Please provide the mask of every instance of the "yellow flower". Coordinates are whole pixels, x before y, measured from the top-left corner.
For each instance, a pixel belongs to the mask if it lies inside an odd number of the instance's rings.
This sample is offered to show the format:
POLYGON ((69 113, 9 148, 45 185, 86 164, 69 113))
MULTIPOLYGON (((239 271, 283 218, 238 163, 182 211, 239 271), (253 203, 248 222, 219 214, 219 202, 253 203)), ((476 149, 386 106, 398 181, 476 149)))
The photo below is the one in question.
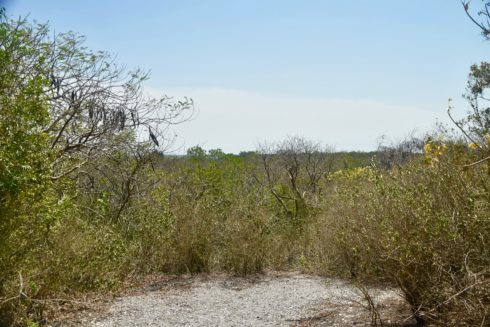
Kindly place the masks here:
POLYGON ((428 163, 433 167, 439 162, 439 160, 444 154, 447 148, 446 144, 442 143, 442 142, 438 144, 436 143, 429 142, 424 145, 425 158, 428 163))
POLYGON ((447 147, 446 146, 443 142, 442 144, 437 147, 437 152, 435 153, 439 156, 442 156, 445 152, 447 147))

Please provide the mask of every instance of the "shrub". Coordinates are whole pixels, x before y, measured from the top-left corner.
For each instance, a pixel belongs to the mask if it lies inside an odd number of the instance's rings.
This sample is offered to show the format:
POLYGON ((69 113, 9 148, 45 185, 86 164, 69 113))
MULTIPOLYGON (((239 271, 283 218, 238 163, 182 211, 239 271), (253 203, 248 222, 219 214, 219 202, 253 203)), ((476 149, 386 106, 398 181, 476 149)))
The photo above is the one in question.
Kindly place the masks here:
POLYGON ((490 209, 489 176, 481 166, 464 170, 454 162, 470 154, 461 151, 461 146, 456 144, 445 146, 432 144, 426 148, 428 161, 422 159, 390 171, 371 170, 359 175, 336 177, 337 191, 330 200, 336 203, 329 208, 330 220, 337 216, 338 224, 335 230, 338 251, 344 266, 355 278, 385 280, 395 283, 400 287, 418 319, 445 323, 472 325, 484 321, 486 311, 490 308, 489 287, 489 275, 490 259, 487 245, 490 235, 490 209))

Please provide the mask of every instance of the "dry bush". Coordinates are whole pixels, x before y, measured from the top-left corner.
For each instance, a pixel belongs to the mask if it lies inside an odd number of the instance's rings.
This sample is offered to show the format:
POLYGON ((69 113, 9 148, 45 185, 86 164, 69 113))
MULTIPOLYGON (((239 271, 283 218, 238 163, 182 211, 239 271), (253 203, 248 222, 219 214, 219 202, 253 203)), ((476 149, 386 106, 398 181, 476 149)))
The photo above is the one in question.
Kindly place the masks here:
POLYGON ((400 287, 418 320, 455 325, 472 325, 486 322, 486 312, 490 309, 488 240, 490 236, 490 223, 488 214, 490 210, 490 179, 484 168, 462 169, 454 161, 471 160, 471 154, 460 145, 433 144, 427 148, 426 158, 414 161, 409 164, 390 171, 368 170, 355 174, 343 173, 336 177, 337 191, 329 201, 336 203, 329 208, 330 219, 337 219, 338 224, 334 231, 337 242, 337 249, 344 266, 354 277, 359 278, 391 281, 400 287))

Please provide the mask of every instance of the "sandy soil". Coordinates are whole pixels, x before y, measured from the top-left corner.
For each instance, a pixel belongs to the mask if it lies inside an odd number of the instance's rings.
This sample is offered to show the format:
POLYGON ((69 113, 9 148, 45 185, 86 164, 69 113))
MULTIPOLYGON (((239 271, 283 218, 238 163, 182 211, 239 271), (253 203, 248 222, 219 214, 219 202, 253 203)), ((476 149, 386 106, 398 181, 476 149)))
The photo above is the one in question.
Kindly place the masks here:
MULTIPOLYGON (((108 303, 103 310, 96 312, 81 312, 77 318, 55 324, 59 326, 123 327, 129 326, 289 326, 370 326, 372 316, 361 292, 356 288, 344 281, 294 273, 271 273, 247 278, 220 276, 201 276, 156 280, 108 303)), ((409 315, 403 301, 396 290, 387 288, 371 288, 369 292, 374 301, 383 321, 387 325, 411 322, 405 318, 409 315)))

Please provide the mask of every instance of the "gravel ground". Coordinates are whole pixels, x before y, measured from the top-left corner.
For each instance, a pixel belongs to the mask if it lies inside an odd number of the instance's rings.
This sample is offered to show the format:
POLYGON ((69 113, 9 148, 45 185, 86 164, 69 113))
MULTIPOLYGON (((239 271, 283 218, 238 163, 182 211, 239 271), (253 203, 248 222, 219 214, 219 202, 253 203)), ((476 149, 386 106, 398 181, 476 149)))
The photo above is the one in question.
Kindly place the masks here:
MULTIPOLYGON (((125 296, 115 300, 106 311, 97 317, 83 318, 78 321, 79 325, 95 327, 130 326, 291 326, 359 326, 368 325, 371 316, 364 307, 362 297, 357 290, 343 281, 299 274, 270 274, 253 278, 223 277, 209 277, 203 276, 173 281, 157 282, 145 287, 138 295, 125 296)), ((394 290, 384 289, 371 291, 380 307, 399 307, 401 300, 394 290)))

